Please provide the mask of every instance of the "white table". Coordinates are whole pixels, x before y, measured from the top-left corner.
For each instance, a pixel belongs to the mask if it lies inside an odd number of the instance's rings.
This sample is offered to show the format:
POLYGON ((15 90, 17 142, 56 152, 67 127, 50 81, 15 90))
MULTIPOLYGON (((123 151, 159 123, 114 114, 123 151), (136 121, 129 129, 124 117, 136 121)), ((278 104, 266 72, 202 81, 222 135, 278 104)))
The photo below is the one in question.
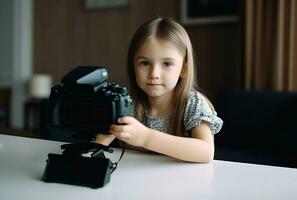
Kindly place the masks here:
MULTIPOLYGON (((97 189, 56 183, 46 183, 41 180, 45 166, 48 153, 61 153, 60 146, 63 143, 58 142, 20 137, 3 135, 0 134, 0 200, 27 199, 40 199, 44 200, 49 199, 58 200, 72 199, 70 200, 105 199, 103 200, 113 199, 130 200, 135 199, 139 200, 148 199, 152 200, 157 199, 228 199, 297 199, 297 169, 276 167, 221 161, 216 160, 211 163, 207 164, 184 163, 165 156, 148 154, 134 151, 126 151, 118 167, 112 175, 111 180, 105 187, 97 189)), ((112 160, 116 160, 121 152, 116 149, 114 153, 110 155, 112 160)))

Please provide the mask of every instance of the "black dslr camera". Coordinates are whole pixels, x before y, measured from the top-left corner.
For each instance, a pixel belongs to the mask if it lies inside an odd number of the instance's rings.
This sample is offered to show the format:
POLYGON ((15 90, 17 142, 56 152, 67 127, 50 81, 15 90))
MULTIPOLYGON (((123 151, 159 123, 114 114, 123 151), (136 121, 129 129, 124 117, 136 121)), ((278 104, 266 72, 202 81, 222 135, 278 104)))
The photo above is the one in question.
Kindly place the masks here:
MULTIPOLYGON (((102 187, 109 182, 111 174, 115 169, 118 163, 113 163, 105 156, 104 152, 112 152, 112 149, 108 146, 101 145, 90 141, 97 133, 108 134, 109 127, 112 123, 116 123, 118 117, 131 115, 131 100, 125 87, 121 87, 117 84, 107 84, 108 76, 107 70, 103 67, 78 67, 66 74, 61 81, 61 84, 57 85, 52 88, 48 103, 49 123, 49 127, 60 130, 65 130, 76 134, 78 139, 87 139, 87 142, 83 142, 71 144, 65 144, 60 147, 63 151, 62 155, 58 154, 49 154, 45 170, 42 179, 47 182, 56 182, 63 183, 86 186, 94 188, 102 187), (91 157, 83 157, 87 153, 91 153, 91 157)), ((123 148, 119 161, 124 153, 124 148, 123 148)))
POLYGON ((81 134, 88 135, 93 135, 97 133, 108 134, 109 126, 114 123, 116 123, 118 117, 131 115, 131 100, 126 87, 121 87, 117 84, 107 84, 108 76, 107 70, 103 67, 78 67, 71 71, 61 80, 61 84, 53 87, 49 99, 49 126, 66 130, 75 131, 81 134))

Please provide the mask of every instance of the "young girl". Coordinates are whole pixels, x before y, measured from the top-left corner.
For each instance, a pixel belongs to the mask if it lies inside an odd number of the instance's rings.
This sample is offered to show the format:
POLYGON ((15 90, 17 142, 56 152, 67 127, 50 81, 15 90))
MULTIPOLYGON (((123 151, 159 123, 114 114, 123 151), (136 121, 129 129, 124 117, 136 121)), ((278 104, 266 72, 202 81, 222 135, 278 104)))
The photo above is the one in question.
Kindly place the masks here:
POLYGON ((183 27, 173 20, 160 18, 159 17, 150 20, 142 25, 135 33, 130 43, 127 62, 128 66, 128 73, 130 81, 130 89, 135 108, 134 117, 128 116, 119 118, 117 122, 121 125, 112 124, 110 128, 110 136, 98 135, 96 142, 107 145, 116 137, 120 140, 130 145, 140 147, 185 161, 194 162, 209 162, 213 160, 214 154, 214 134, 218 133, 222 126, 222 120, 217 117, 216 113, 207 98, 196 90, 196 78, 192 46, 188 35, 183 27))

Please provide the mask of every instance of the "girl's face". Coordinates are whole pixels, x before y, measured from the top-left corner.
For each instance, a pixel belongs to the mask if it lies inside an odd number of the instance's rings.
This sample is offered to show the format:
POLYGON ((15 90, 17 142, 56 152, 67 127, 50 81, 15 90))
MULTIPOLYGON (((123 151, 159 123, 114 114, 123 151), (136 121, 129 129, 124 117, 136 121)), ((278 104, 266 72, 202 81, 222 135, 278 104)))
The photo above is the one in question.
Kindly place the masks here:
POLYGON ((149 98, 172 97, 173 90, 175 87, 181 75, 183 66, 184 57, 174 46, 167 42, 154 38, 150 38, 142 44, 142 45, 136 53, 134 59, 134 67, 136 78, 137 85, 147 94, 149 98))

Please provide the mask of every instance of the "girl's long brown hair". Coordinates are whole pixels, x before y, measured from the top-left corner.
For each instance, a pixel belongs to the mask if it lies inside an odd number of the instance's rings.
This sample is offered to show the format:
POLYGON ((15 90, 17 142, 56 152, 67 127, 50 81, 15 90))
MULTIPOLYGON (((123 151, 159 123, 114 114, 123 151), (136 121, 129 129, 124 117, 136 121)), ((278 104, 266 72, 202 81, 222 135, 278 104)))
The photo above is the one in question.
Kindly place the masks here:
POLYGON ((148 102, 146 94, 137 86, 134 68, 134 56, 143 43, 149 38, 153 37, 171 44, 184 56, 184 61, 182 75, 177 84, 174 92, 175 96, 171 113, 169 120, 169 132, 174 135, 181 135, 184 131, 184 114, 186 107, 187 97, 190 91, 193 91, 197 89, 197 85, 195 69, 195 65, 192 46, 190 39, 185 29, 175 21, 171 19, 156 17, 143 24, 135 33, 130 43, 128 52, 127 65, 131 94, 135 104, 136 114, 136 118, 142 122, 148 102))

